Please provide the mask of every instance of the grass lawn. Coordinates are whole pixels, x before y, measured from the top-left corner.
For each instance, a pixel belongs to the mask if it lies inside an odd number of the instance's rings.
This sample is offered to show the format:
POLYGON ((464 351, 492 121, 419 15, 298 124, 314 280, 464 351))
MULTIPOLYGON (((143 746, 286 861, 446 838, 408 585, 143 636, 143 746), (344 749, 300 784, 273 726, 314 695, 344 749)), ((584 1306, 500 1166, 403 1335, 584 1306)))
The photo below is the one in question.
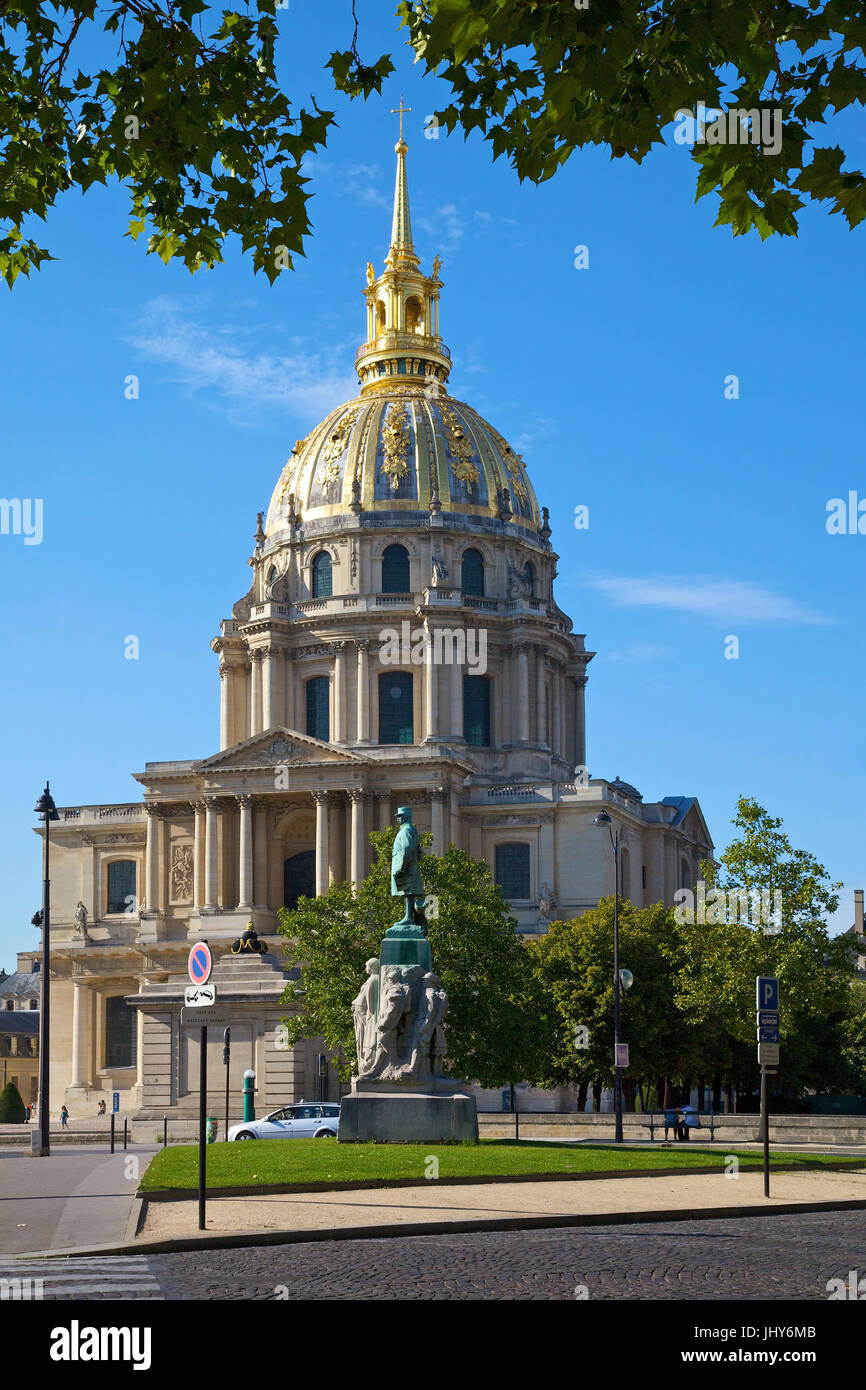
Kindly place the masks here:
MULTIPOLYGON (((681 1168, 685 1169, 722 1168, 728 1155, 736 1153, 743 1168, 761 1167, 760 1152, 717 1149, 712 1151, 690 1145, 688 1153, 680 1149, 637 1149, 507 1140, 483 1140, 477 1144, 447 1145, 357 1143, 340 1145, 336 1140, 314 1138, 213 1144, 207 1147, 208 1188, 319 1183, 324 1187, 354 1182, 425 1181, 429 1157, 437 1157, 439 1180, 460 1177, 489 1177, 681 1168)), ((177 1145, 158 1151, 139 1184, 144 1192, 171 1189, 194 1189, 197 1185, 198 1147, 177 1145)), ((803 1168, 861 1165, 864 1161, 851 1156, 775 1152, 771 1155, 773 1165, 790 1164, 803 1168)))

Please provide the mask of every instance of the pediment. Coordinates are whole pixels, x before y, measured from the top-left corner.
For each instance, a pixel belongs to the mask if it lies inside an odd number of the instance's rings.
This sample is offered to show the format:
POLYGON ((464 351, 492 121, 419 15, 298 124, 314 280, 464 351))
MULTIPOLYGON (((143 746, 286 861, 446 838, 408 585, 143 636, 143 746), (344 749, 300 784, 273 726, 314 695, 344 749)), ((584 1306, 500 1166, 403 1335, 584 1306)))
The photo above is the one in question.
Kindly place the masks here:
POLYGON ((221 770, 306 765, 311 763, 350 764, 369 761, 362 753, 355 751, 348 752, 296 731, 285 728, 275 728, 254 736, 195 764, 195 772, 205 772, 221 770))

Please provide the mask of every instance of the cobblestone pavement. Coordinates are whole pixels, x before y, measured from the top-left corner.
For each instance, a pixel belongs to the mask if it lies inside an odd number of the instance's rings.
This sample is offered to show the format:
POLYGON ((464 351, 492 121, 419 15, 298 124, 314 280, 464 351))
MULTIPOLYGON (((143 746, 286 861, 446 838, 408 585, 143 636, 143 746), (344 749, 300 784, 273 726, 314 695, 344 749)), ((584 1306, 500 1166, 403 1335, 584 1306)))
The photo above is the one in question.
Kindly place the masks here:
POLYGON ((866 1211, 798 1215, 549 1230, 452 1234, 353 1241, 335 1241, 148 1256, 147 1263, 166 1299, 413 1300, 558 1300, 586 1297, 597 1300, 826 1300, 828 1279, 846 1278, 853 1267, 865 1272, 866 1211))

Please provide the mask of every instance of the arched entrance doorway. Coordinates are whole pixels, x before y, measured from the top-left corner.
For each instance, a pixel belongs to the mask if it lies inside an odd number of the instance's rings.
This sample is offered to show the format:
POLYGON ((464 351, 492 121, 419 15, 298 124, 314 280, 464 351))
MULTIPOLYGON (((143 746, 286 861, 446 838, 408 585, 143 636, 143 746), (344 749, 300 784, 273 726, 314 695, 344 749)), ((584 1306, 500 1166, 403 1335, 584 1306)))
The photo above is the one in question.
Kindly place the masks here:
POLYGON ((295 854, 285 859, 284 864, 283 895, 283 903, 286 908, 292 909, 296 907, 300 896, 312 898, 316 897, 315 876, 315 850, 307 850, 295 854))

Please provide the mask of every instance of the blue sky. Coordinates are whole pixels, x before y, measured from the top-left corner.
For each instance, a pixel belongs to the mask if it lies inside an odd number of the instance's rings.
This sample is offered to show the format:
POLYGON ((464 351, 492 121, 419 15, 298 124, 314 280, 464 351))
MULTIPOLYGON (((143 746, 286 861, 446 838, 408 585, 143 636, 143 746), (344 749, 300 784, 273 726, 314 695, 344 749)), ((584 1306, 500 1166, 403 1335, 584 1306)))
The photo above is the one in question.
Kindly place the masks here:
MULTIPOLYGON (((845 884, 837 927, 850 925, 852 888, 865 884, 862 799, 866 753, 862 603, 866 535, 828 536, 826 502, 866 488, 862 454, 864 235, 817 208, 803 214, 799 239, 760 241, 713 228, 714 199, 694 203, 695 168, 684 148, 671 144, 640 167, 592 151, 575 155, 555 181, 524 186, 478 137, 424 138, 425 119, 446 97, 395 40, 387 5, 360 4, 362 55, 394 52, 397 69, 380 98, 353 104, 334 93, 322 62, 352 39, 348 5, 295 0, 282 12, 280 58, 289 90, 337 109, 339 125, 322 157, 311 162, 313 233, 306 258, 269 288, 231 244, 223 267, 191 277, 123 237, 127 199, 119 187, 64 198, 40 234, 58 260, 0 297, 1 496, 45 499, 43 544, 0 536, 5 648, 0 689, 4 750, 0 803, 0 965, 34 944, 41 871, 31 809, 48 775, 59 805, 138 800, 144 761, 211 754, 218 747, 218 672, 209 641, 246 587, 254 529, 294 441, 355 389, 353 354, 364 335, 363 268, 388 250, 398 96, 414 109, 406 121, 414 234, 424 264, 442 255, 442 333, 454 356, 451 392, 476 406, 524 455, 541 504, 548 506, 560 560, 557 599, 595 652, 588 690, 588 763, 592 776, 624 776, 650 800, 669 794, 697 794, 719 851, 728 843, 736 796, 754 795, 845 884), (124 638, 139 637, 140 660, 124 659, 124 638), (140 399, 124 399, 127 375, 140 377, 140 399), (574 529, 576 506, 589 506, 589 530, 574 529), (589 247, 589 269, 574 269, 575 246, 589 247), (724 399, 727 375, 739 376, 739 400, 724 399), (725 660, 725 638, 739 637, 739 660, 725 660)), ((850 148, 862 164, 864 139, 851 118, 850 148)))

